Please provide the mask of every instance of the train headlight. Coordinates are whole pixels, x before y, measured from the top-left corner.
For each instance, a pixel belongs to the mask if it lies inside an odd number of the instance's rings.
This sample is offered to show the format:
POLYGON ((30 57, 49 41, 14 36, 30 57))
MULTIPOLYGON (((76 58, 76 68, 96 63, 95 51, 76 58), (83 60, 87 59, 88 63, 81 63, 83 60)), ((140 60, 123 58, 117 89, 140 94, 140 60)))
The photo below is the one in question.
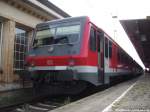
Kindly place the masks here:
POLYGON ((35 67, 35 64, 33 60, 30 65, 33 67, 34 65, 35 67))
POLYGON ((70 61, 69 59, 69 66, 74 66, 75 64, 75 60, 71 59, 70 61))

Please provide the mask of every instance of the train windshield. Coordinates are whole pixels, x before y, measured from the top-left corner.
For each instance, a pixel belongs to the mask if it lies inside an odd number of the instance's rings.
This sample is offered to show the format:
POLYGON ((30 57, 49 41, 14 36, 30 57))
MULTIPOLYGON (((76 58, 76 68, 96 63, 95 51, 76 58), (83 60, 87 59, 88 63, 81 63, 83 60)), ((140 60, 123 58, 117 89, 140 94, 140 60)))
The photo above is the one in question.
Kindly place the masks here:
POLYGON ((80 24, 78 24, 76 25, 62 26, 54 27, 42 30, 38 30, 36 33, 36 36, 34 40, 34 47, 46 45, 55 45, 53 44, 57 45, 70 44, 76 44, 74 43, 78 42, 80 34, 80 24))

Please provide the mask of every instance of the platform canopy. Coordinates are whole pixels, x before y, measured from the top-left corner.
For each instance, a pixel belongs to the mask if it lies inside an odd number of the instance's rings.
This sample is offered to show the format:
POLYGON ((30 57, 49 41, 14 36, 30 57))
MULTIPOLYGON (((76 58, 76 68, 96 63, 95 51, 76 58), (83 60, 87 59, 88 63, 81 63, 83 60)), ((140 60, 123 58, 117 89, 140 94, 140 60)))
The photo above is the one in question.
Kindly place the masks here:
POLYGON ((145 18, 147 19, 137 19, 125 20, 121 20, 121 23, 127 34, 130 39, 134 45, 142 60, 145 66, 146 67, 150 68, 150 17, 145 18))

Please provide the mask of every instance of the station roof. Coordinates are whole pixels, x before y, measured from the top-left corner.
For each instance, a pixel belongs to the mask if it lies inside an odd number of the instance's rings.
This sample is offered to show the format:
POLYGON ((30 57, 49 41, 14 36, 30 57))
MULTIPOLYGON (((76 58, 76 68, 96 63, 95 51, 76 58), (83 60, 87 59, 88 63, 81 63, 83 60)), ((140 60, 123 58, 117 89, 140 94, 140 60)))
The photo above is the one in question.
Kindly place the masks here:
POLYGON ((36 8, 38 8, 44 11, 45 11, 51 15, 56 17, 57 18, 61 18, 70 17, 70 15, 65 12, 50 2, 51 1, 45 0, 23 0, 23 2, 25 2, 31 5, 36 8))
POLYGON ((0 17, 0 21, 2 21, 6 18, 12 20, 14 20, 16 23, 17 27, 24 27, 27 31, 29 28, 33 28, 37 25, 36 24, 43 22, 52 20, 56 19, 60 19, 68 17, 70 17, 70 15, 65 12, 47 0, 0 0, 1 4, 1 9, 4 9, 4 11, 2 10, 0 11, 1 13, 0 17), (32 21, 27 21, 27 17, 30 20, 32 21))
POLYGON ((148 19, 133 19, 135 20, 131 19, 133 20, 122 20, 120 21, 128 36, 132 42, 136 49, 141 59, 146 67, 150 67, 150 20, 148 19))
POLYGON ((44 5, 52 9, 56 12, 64 17, 70 17, 70 15, 65 12, 58 7, 53 4, 49 1, 47 0, 36 0, 38 1, 44 5))

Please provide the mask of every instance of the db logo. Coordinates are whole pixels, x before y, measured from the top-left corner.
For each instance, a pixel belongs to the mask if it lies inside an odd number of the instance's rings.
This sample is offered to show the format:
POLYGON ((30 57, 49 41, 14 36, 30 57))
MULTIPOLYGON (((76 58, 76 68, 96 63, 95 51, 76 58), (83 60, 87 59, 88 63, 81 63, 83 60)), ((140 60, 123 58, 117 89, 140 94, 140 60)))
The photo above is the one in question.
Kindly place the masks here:
POLYGON ((54 47, 52 45, 48 50, 48 52, 53 52, 54 51, 54 47))
POLYGON ((48 65, 52 65, 53 64, 53 60, 48 60, 47 63, 48 65))

